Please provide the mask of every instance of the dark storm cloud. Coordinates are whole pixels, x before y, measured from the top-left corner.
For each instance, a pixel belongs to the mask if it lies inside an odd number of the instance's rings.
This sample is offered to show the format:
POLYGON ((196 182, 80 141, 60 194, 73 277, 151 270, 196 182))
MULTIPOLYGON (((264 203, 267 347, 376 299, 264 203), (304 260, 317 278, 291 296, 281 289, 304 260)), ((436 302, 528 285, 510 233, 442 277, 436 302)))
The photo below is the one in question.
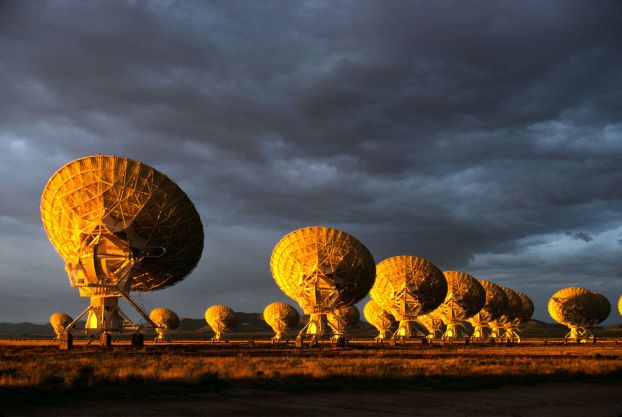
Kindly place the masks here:
POLYGON ((576 239, 581 240, 587 243, 594 240, 592 236, 589 234, 585 232, 573 232, 575 233, 570 232, 566 232, 566 235, 574 237, 576 239))
MULTIPOLYGON (((182 315, 193 315, 210 303, 227 302, 239 310, 258 311, 266 303, 280 296, 269 275, 268 262, 273 245, 290 229, 311 224, 327 224, 349 230, 369 246, 377 260, 397 254, 410 253, 428 257, 444 269, 464 269, 544 297, 550 288, 574 281, 612 295, 620 290, 622 272, 619 265, 622 163, 622 61, 620 49, 622 7, 619 2, 390 2, 375 1, 239 2, 62 2, 36 3, 0 1, 0 145, 0 234, 10 251, 2 254, 3 281, 12 283, 17 269, 22 283, 9 285, 14 293, 36 285, 58 293, 64 282, 62 267, 51 274, 48 261, 56 256, 39 229, 38 200, 49 175, 71 159, 93 153, 113 153, 143 160, 168 174, 191 196, 207 225, 205 255, 192 277, 168 291, 144 296, 180 309, 182 315), (36 262, 28 255, 34 245, 47 255, 36 262)), ((63 300, 75 300, 74 290, 67 288, 63 300)), ((47 305, 32 317, 45 317, 47 305)))

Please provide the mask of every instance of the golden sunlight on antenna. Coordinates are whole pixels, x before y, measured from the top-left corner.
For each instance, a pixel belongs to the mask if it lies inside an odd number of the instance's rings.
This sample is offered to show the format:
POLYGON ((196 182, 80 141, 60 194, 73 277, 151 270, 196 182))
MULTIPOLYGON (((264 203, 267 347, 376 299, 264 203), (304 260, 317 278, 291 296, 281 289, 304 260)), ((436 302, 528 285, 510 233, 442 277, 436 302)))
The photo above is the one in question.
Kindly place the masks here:
POLYGON ((151 291, 166 288, 184 279, 195 267, 201 256, 203 245, 203 227, 198 213, 186 194, 171 180, 156 170, 138 161, 120 157, 99 155, 77 159, 60 168, 48 181, 41 198, 41 212, 43 224, 50 241, 65 262, 70 284, 78 289, 81 296, 90 298, 90 305, 70 323, 65 328, 61 337, 70 338, 71 331, 80 319, 86 315, 86 328, 93 336, 100 335, 102 344, 110 345, 112 332, 134 332, 133 344, 142 345, 142 326, 132 321, 119 307, 118 300, 122 297, 138 312, 149 326, 155 329, 160 328, 130 296, 130 291, 151 291))

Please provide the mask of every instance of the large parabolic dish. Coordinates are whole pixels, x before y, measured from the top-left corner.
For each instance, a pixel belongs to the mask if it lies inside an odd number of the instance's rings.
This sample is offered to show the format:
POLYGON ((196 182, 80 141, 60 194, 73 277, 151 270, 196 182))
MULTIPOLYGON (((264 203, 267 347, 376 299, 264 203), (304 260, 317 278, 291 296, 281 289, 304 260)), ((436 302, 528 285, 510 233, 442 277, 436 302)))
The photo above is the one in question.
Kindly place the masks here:
MULTIPOLYGON (((520 336, 517 331, 517 328, 523 318, 528 313, 529 305, 525 306, 522 298, 518 293, 518 292, 506 287, 501 287, 507 298, 508 302, 505 311, 497 319, 490 322, 489 324, 492 329, 492 333, 491 337, 494 339, 504 339, 510 342, 520 342, 520 336)), ((531 315, 533 312, 533 303, 531 303, 531 315)))
POLYGON ((486 293, 486 302, 480 311, 469 319, 469 322, 474 326, 473 339, 480 340, 485 337, 490 322, 497 320, 507 309, 508 301, 507 295, 500 286, 492 282, 484 280, 479 280, 486 293))
POLYGON ((208 324, 215 334, 211 341, 218 342, 224 340, 222 334, 229 331, 236 327, 238 323, 238 318, 236 313, 230 307, 223 305, 212 305, 205 310, 205 319, 208 324))
POLYGON ((591 328, 605 320, 610 315, 611 307, 609 300, 601 294, 582 288, 577 288, 573 287, 563 289, 556 292, 550 299, 548 303, 548 310, 551 317, 558 322, 566 326, 570 329, 570 333, 566 335, 566 338, 579 342, 594 338, 591 328))
POLYGON ((523 313, 523 307, 521 299, 517 293, 513 290, 507 287, 500 287, 504 292, 506 296, 508 301, 507 306, 504 312, 497 318, 497 322, 502 326, 508 323, 516 320, 520 318, 523 313))
POLYGON ((276 282, 284 293, 298 302, 306 313, 328 313, 335 309, 345 307, 356 303, 368 293, 374 282, 375 268, 373 257, 364 245, 351 235, 342 231, 326 227, 307 227, 290 232, 278 242, 273 251, 271 259, 271 271, 276 282))
POLYGON ((427 331, 426 339, 432 340, 443 335, 445 331, 445 324, 440 316, 436 316, 436 310, 430 313, 418 316, 417 320, 427 331))
POLYGON ((380 332, 376 338, 377 341, 382 341, 391 336, 391 331, 396 322, 394 317, 386 311, 371 298, 364 307, 364 318, 380 332))
POLYGON ((418 316, 426 314, 437 308, 443 301, 447 293, 447 282, 441 270, 426 259, 413 256, 396 256, 384 260, 376 266, 376 281, 370 293, 371 297, 385 310, 401 322, 395 337, 411 337, 418 316))
POLYGON ((49 179, 42 196, 41 213, 44 227, 53 246, 65 261, 71 284, 80 287, 102 280, 109 280, 127 276, 131 277, 130 291, 150 291, 168 287, 184 279, 197 265, 203 250, 203 227, 197 210, 186 194, 172 181, 163 174, 139 161, 113 156, 97 155, 74 160, 61 168, 49 179))
POLYGON ((168 333, 177 329, 181 323, 181 322, 177 314, 173 311, 167 308, 157 307, 150 312, 149 317, 157 326, 156 331, 157 335, 155 339, 156 342, 167 342, 172 341, 168 333))
POLYGON ((113 156, 96 155, 74 160, 61 168, 49 179, 42 196, 41 213, 44 227, 53 246, 64 260, 71 285, 79 288, 81 295, 92 299, 86 328, 105 330, 118 330, 125 327, 119 314, 107 315, 106 311, 117 311, 117 297, 124 296, 148 322, 153 322, 127 296, 128 291, 148 291, 161 289, 175 284, 184 279, 197 265, 203 250, 203 228, 198 212, 186 194, 171 180, 163 174, 139 161, 113 156))
POLYGON ((312 338, 312 344, 323 334, 326 327, 326 315, 334 310, 352 305, 367 295, 374 282, 375 276, 375 265, 373 257, 365 246, 350 234, 328 227, 317 226, 298 229, 288 234, 279 241, 273 250, 270 267, 275 281, 284 293, 299 303, 305 313, 311 314, 310 320, 299 336, 301 341, 302 334, 305 330, 312 338))
POLYGON ((444 275, 447 281, 447 294, 442 304, 434 311, 434 315, 440 317, 447 327, 442 339, 450 340, 456 337, 467 335, 462 326, 463 322, 479 312, 484 305, 486 300, 486 293, 483 287, 477 279, 466 273, 458 271, 445 271, 444 275))
POLYGON ((297 310, 292 306, 283 302, 273 302, 265 307, 263 314, 264 321, 274 330, 275 335, 272 339, 273 342, 277 342, 283 340, 286 332, 297 326, 300 321, 300 316, 297 310))
POLYGON ((524 293, 518 290, 514 290, 521 300, 522 308, 521 312, 518 318, 517 325, 525 321, 530 319, 533 315, 534 311, 534 304, 530 297, 529 297, 524 293))
POLYGON ((360 313, 356 305, 352 305, 335 310, 332 312, 327 314, 327 320, 329 325, 334 331, 337 334, 345 337, 346 330, 354 327, 360 321, 360 313))
POLYGON ((56 339, 59 340, 63 333, 69 325, 73 322, 73 318, 61 312, 55 312, 50 317, 50 323, 56 335, 56 339))

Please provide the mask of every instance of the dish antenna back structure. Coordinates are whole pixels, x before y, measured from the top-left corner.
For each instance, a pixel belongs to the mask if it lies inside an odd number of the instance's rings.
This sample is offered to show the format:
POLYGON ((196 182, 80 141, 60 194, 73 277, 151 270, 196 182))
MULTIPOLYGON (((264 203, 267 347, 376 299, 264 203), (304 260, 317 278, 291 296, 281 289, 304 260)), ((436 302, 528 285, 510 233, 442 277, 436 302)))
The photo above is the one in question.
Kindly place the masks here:
POLYGON ((66 314, 61 312, 54 312, 50 317, 50 323, 56 335, 55 340, 60 340, 62 336, 66 331, 67 326, 73 322, 72 318, 66 314))
POLYGON ((446 325, 445 333, 441 336, 444 342, 449 342, 458 337, 468 337, 463 325, 465 321, 480 311, 484 305, 486 300, 486 293, 484 289, 477 279, 466 273, 458 271, 445 271, 444 275, 447 281, 447 293, 445 299, 433 313, 436 317, 440 317, 446 325))
POLYGON ((472 338, 475 341, 483 341, 486 337, 491 336, 490 328, 489 324, 497 319, 506 311, 508 303, 508 299, 506 294, 499 285, 489 281, 483 280, 478 280, 486 292, 486 300, 484 305, 480 311, 467 320, 474 326, 472 338))
POLYGON ((399 326, 392 338, 392 343, 398 339, 405 344, 405 339, 413 335, 416 331, 417 316, 426 314, 437 308, 443 301, 447 293, 447 282, 441 270, 426 259, 413 256, 396 256, 384 260, 376 266, 376 281, 370 292, 371 298, 375 301, 385 310, 393 315, 399 322, 399 326))
POLYGON ((161 307, 157 307, 150 312, 149 317, 156 325, 156 334, 155 342, 169 342, 172 340, 169 334, 169 332, 176 330, 179 326, 181 322, 177 314, 173 311, 169 309, 161 307))
POLYGON ((517 330, 521 322, 531 317, 534 311, 533 302, 524 293, 505 287, 501 287, 505 294, 508 300, 507 309, 495 320, 489 322, 491 329, 491 338, 495 340, 504 340, 510 343, 515 342, 520 343, 520 336, 517 330))
POLYGON ((347 338, 347 330, 352 328, 360 321, 360 313, 355 304, 334 310, 326 315, 328 324, 335 331, 332 338, 334 342, 342 338, 347 338))
POLYGON ((446 327, 441 317, 437 313, 437 309, 427 314, 421 315, 417 317, 418 322, 426 328, 428 333, 425 338, 429 341, 442 337, 445 332, 446 327))
POLYGON ((393 328, 396 323, 395 318, 381 307, 377 302, 372 299, 370 299, 366 304, 363 311, 365 319, 377 329, 379 333, 375 339, 379 344, 391 337, 393 328))
POLYGON ((515 289, 514 291, 518 296, 521 302, 521 308, 518 313, 517 317, 513 320, 505 323, 505 331, 504 338, 511 342, 515 341, 520 343, 520 336, 518 332, 518 329, 521 324, 531 318, 534 312, 534 304, 532 300, 524 293, 515 289))
POLYGON ((289 331, 299 324, 300 320, 300 316, 297 310, 292 306, 283 302, 273 302, 265 307, 263 314, 264 321, 275 331, 275 336, 270 340, 274 343, 286 340, 285 332, 289 331))
POLYGON ((551 317, 559 323, 569 327, 570 331, 564 338, 565 342, 570 341, 578 343, 584 343, 590 340, 595 342, 595 337, 592 331, 592 327, 604 321, 609 315, 611 310, 611 306, 608 299, 599 293, 582 288, 566 288, 556 292, 550 299, 548 303, 548 310, 551 317))
POLYGON ((211 340, 213 342, 220 342, 222 341, 227 342, 227 340, 223 338, 223 333, 228 332, 236 327, 238 323, 238 318, 236 313, 230 307, 223 305, 212 305, 205 310, 205 320, 214 333, 214 335, 211 340))
POLYGON ((113 156, 96 155, 74 160, 59 169, 49 180, 43 192, 41 203, 41 212, 44 228, 53 246, 65 262, 70 284, 78 289, 81 296, 90 298, 90 305, 66 328, 69 332, 80 319, 86 315, 86 330, 101 334, 103 344, 110 345, 110 333, 128 330, 139 332, 140 328, 119 308, 118 301, 122 297, 137 311, 150 326, 158 327, 130 296, 130 291, 151 291, 166 288, 183 280, 196 266, 201 256, 203 247, 203 228, 198 212, 186 194, 171 180, 163 174, 139 161, 113 156))
POLYGON ((508 326, 517 321, 522 314, 523 310, 523 303, 519 295, 513 289, 506 287, 500 287, 505 294, 508 300, 507 306, 501 315, 495 320, 493 320, 488 323, 491 331, 490 338, 496 341, 505 339, 507 334, 509 342, 516 341, 520 341, 520 337, 514 330, 512 334, 508 335, 505 329, 508 326))
MULTIPOLYGON (((271 259, 271 270, 276 283, 285 294, 298 302, 306 314, 310 315, 309 321, 296 338, 296 346, 301 347, 305 336, 310 336, 312 346, 319 344, 319 338, 326 334, 327 329, 330 325, 327 321, 326 315, 337 309, 353 305, 367 295, 374 282, 375 274, 375 264, 372 256, 366 247, 352 235, 336 229, 319 226, 298 229, 288 234, 279 241, 273 251, 271 259)), ((345 337, 339 334, 338 328, 332 330, 338 337, 334 342, 338 344, 345 343, 345 337)))

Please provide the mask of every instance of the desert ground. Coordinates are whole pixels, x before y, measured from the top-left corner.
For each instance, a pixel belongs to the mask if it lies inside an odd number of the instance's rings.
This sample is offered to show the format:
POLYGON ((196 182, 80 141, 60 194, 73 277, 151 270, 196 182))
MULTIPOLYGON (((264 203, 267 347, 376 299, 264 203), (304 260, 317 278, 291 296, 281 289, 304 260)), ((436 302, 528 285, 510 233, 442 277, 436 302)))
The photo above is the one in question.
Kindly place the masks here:
POLYGON ((289 345, 273 346, 267 342, 232 341, 218 344, 193 340, 161 344, 148 343, 142 348, 132 348, 126 340, 117 341, 111 349, 78 342, 72 351, 61 351, 52 341, 0 340, 0 413, 5 416, 161 415, 166 416, 206 415, 291 416, 380 416, 389 415, 440 416, 622 416, 622 340, 611 338, 596 343, 565 345, 558 339, 531 339, 519 344, 421 344, 416 341, 405 346, 378 345, 370 341, 358 340, 343 349, 325 345, 318 348, 297 349, 289 345))

